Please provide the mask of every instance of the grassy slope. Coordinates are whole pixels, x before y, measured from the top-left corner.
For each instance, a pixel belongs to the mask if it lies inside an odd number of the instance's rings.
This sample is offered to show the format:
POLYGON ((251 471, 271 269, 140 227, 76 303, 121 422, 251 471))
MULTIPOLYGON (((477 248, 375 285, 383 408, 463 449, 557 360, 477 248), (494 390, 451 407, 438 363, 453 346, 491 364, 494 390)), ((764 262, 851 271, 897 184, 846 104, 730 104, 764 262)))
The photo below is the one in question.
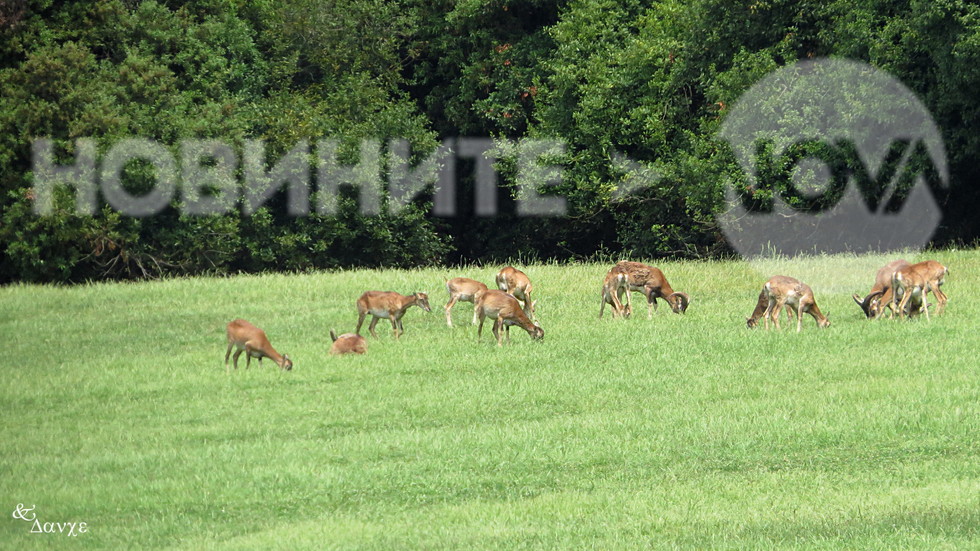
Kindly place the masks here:
POLYGON ((604 265, 530 266, 546 341, 532 344, 522 330, 512 331, 514 345, 497 350, 489 334, 477 346, 469 303, 457 306, 454 330, 443 323, 444 278, 461 274, 492 282, 493 269, 401 271, 200 279, 62 288, 18 286, 0 289, 0 326, 3 424, 0 436, 0 508, 35 504, 41 521, 86 521, 90 531, 81 537, 30 534, 24 521, 0 520, 0 546, 7 548, 498 548, 776 548, 829 549, 976 548, 980 539, 980 443, 977 316, 980 252, 946 252, 932 255, 950 266, 948 314, 930 323, 866 322, 848 294, 866 292, 880 259, 826 258, 761 270, 804 275, 835 325, 819 332, 809 316, 803 333, 750 331, 743 326, 766 275, 743 263, 663 263, 672 284, 694 297, 688 315, 676 316, 663 307, 648 322, 642 303, 631 321, 596 320, 604 265), (352 331, 356 316, 352 303, 362 290, 431 291, 433 314, 414 309, 405 317, 406 335, 395 344, 384 321, 366 357, 328 358, 328 330, 352 331), (225 376, 223 324, 237 316, 264 326, 275 346, 295 359, 296 369, 284 375, 269 362, 225 376))

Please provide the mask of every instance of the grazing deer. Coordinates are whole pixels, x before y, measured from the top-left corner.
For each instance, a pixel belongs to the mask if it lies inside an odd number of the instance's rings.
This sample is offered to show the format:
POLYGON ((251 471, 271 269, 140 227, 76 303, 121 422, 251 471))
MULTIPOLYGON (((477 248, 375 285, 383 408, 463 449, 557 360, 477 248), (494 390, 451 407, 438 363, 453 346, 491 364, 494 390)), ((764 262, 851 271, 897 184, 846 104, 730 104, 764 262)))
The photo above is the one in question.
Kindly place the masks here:
POLYGON ((945 277, 948 273, 948 268, 937 261, 932 260, 928 260, 917 264, 922 266, 928 280, 929 286, 929 291, 933 293, 937 300, 935 315, 943 314, 948 298, 941 288, 945 281, 945 277))
POLYGON ((338 355, 351 353, 356 354, 364 354, 367 350, 367 343, 366 339, 353 333, 346 333, 337 337, 334 330, 330 330, 330 335, 333 342, 329 352, 332 355, 338 355))
POLYGON ((910 317, 924 312, 928 321, 929 315, 927 304, 927 295, 929 288, 929 283, 925 273, 910 266, 893 274, 892 285, 896 292, 892 302, 893 310, 898 312, 899 319, 906 315, 905 307, 908 307, 910 317), (903 291, 901 301, 898 301, 897 296, 899 290, 903 291))
POLYGON ((526 330, 533 340, 543 340, 544 330, 527 316, 514 296, 499 290, 489 290, 480 296, 476 303, 476 309, 479 321, 478 332, 478 342, 482 337, 482 330, 485 318, 489 317, 495 320, 492 331, 497 340, 498 346, 502 346, 502 335, 500 329, 504 328, 507 334, 507 341, 510 342, 509 335, 509 329, 510 325, 516 325, 526 330))
POLYGON ((615 266, 606 274, 602 289, 602 297, 599 315, 600 320, 602 318, 605 305, 611 304, 613 318, 620 316, 627 318, 631 315, 632 311, 630 300, 630 294, 627 273, 617 266, 615 266), (622 304, 622 298, 625 294, 626 304, 622 304))
POLYGON ((292 370, 293 364, 287 355, 280 355, 271 345, 264 331, 244 319, 235 319, 226 326, 228 345, 225 359, 226 373, 230 372, 228 364, 232 349, 237 348, 233 359, 235 370, 239 369, 237 363, 243 351, 247 354, 246 370, 250 367, 250 361, 253 357, 258 358, 260 363, 263 357, 268 357, 272 360, 283 370, 292 370))
MULTIPOLYGON (((924 313, 929 321, 927 297, 929 291, 933 290, 937 299, 940 303, 944 302, 945 295, 940 298, 941 291, 935 292, 941 284, 945 274, 945 267, 934 261, 927 261, 908 266, 895 272, 892 277, 892 287, 896 291, 891 303, 893 310, 898 312, 899 318, 906 316, 912 316, 924 313), (897 295, 899 290, 903 291, 900 302, 897 295)), ((937 305, 937 312, 941 308, 937 305)))
MULTIPOLYGON (((475 304, 480 295, 488 290, 488 286, 483 283, 469 278, 458 277, 450 279, 445 283, 450 297, 449 301, 445 307, 446 321, 448 326, 452 328, 451 311, 452 307, 459 301, 468 302, 475 304)), ((474 310, 474 325, 476 322, 476 313, 474 310)))
POLYGON ((887 264, 877 271, 874 285, 871 290, 863 299, 857 294, 852 295, 853 300, 860 306, 868 319, 877 319, 885 304, 891 308, 893 294, 892 279, 895 272, 910 265, 905 259, 898 259, 887 264))
POLYGON ((673 312, 678 313, 685 313, 691 299, 687 294, 680 292, 675 292, 667 281, 662 271, 657 268, 636 262, 620 261, 615 266, 627 274, 630 291, 637 291, 642 293, 647 297, 648 305, 648 319, 652 319, 653 310, 657 308, 657 298, 663 299, 670 305, 673 312))
POLYGON ((401 320, 408 308, 415 305, 427 312, 431 311, 426 293, 417 292, 409 296, 405 296, 395 292, 367 291, 358 299, 356 304, 359 315, 357 326, 355 333, 359 336, 363 321, 368 314, 373 315, 369 328, 371 335, 377 338, 375 327, 380 318, 390 319, 395 337, 397 340, 404 331, 401 320))
MULTIPOLYGON (((899 318, 908 315, 916 315, 925 311, 928 320, 928 311, 927 294, 932 291, 937 300, 936 315, 943 313, 948 298, 941 288, 944 282, 948 269, 937 261, 928 260, 897 270, 892 277, 892 289, 894 290, 889 303, 893 313, 898 312, 899 318), (906 299, 903 292, 910 289, 914 291, 915 295, 906 299), (900 305, 903 310, 896 310, 900 305)), ((878 313, 879 318, 882 314, 884 309, 882 307, 878 313)))
POLYGON ((496 277, 496 282, 499 289, 512 295, 523 303, 523 311, 530 319, 536 319, 534 312, 536 301, 531 299, 532 286, 531 282, 527 275, 511 266, 507 266, 499 271, 496 277))
POLYGON ((783 276, 774 276, 764 285, 763 290, 768 302, 767 307, 763 315, 768 330, 770 318, 774 321, 776 329, 780 329, 779 320, 779 315, 784 305, 795 309, 797 320, 797 332, 801 332, 802 322, 802 314, 807 313, 814 317, 819 327, 823 328, 831 326, 829 319, 821 313, 815 301, 812 289, 807 285, 794 278, 783 276))

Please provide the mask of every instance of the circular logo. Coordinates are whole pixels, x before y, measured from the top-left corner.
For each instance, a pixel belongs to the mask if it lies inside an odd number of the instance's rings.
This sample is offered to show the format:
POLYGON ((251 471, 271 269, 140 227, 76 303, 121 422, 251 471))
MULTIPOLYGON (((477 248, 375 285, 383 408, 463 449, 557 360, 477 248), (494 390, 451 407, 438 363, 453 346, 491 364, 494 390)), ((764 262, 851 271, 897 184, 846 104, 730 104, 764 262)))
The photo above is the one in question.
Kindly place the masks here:
POLYGON ((725 236, 738 253, 749 259, 846 252, 860 253, 916 250, 927 244, 943 216, 931 190, 947 186, 948 172, 944 146, 938 129, 927 109, 907 87, 886 73, 861 62, 827 58, 804 61, 775 70, 749 89, 735 104, 722 126, 719 136, 729 143, 745 179, 726 185, 727 210, 717 218, 725 236))

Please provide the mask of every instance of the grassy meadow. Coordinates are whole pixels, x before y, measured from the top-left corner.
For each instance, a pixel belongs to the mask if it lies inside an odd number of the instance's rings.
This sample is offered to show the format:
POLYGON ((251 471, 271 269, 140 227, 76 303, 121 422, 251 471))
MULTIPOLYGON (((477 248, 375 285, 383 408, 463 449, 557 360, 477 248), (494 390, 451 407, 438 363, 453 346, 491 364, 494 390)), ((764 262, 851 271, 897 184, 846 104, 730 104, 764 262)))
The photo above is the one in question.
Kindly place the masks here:
POLYGON ((976 549, 980 544, 980 375, 978 367, 980 251, 942 251, 908 259, 934 258, 949 266, 947 312, 930 322, 866 321, 849 295, 866 293, 883 258, 840 256, 761 265, 736 262, 658 262, 675 288, 693 297, 687 315, 674 315, 663 303, 648 321, 641 295, 635 294, 633 319, 597 318, 604 264, 521 266, 534 281, 543 343, 514 327, 511 345, 497 349, 488 324, 478 345, 469 302, 456 305, 453 329, 444 324, 445 279, 459 275, 491 282, 498 266, 463 269, 383 270, 187 279, 64 287, 16 285, 0 289, 0 340, 3 344, 0 446, 0 548, 7 549, 733 549, 976 549), (329 357, 329 330, 353 331, 357 317, 353 301, 367 289, 430 292, 431 314, 412 308, 404 318, 406 334, 396 343, 385 319, 364 357, 329 357), (807 315, 803 332, 747 330, 744 323, 766 278, 778 271, 808 281, 833 326, 821 331, 807 315), (265 329, 273 345, 296 362, 293 372, 282 372, 269 360, 226 374, 224 324, 240 316, 265 329), (43 522, 87 522, 86 534, 32 534, 31 524, 10 515, 23 502, 43 522))

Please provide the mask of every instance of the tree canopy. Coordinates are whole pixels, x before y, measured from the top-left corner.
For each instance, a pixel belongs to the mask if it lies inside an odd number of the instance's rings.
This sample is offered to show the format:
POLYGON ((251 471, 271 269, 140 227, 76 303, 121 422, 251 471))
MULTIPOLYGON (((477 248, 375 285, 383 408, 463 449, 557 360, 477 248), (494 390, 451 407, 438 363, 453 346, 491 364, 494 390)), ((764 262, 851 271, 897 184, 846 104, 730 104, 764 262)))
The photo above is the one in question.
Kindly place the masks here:
MULTIPOLYGON (((937 197, 945 215, 935 242, 972 242, 980 231, 975 215, 978 134, 972 125, 980 115, 974 92, 980 88, 980 7, 962 0, 771 0, 723 1, 493 0, 487 1, 273 0, 87 0, 67 3, 50 0, 11 0, 0 7, 0 281, 82 281, 95 278, 138 278, 158 275, 377 266, 411 266, 518 258, 557 259, 618 255, 700 257, 730 253, 715 217, 724 202, 723 187, 740 169, 718 132, 730 109, 750 86, 777 68, 806 58, 837 57, 863 61, 898 78, 924 102, 941 130, 949 162, 949 186, 937 197), (474 216, 472 166, 460 160, 456 217, 432 214, 432 193, 420 195, 403 209, 382 209, 378 215, 360 215, 355 191, 341 192, 335 212, 292 216, 282 191, 252 214, 236 208, 209 217, 187 214, 181 193, 158 215, 139 218, 121 214, 100 197, 95 215, 77 214, 72 191, 58 188, 52 214, 36 215, 32 143, 49 137, 58 163, 72 164, 80 138, 93 138, 100 159, 120 140, 137 136, 165 144, 179 161, 181 140, 216 140, 233 146, 238 160, 249 142, 264 144, 267 169, 299 143, 339 139, 338 160, 355 164, 361 140, 407 139, 414 163, 434 153, 443 140, 468 136, 561 140, 565 149, 555 155, 563 177, 553 190, 567 198, 567 217, 521 217, 514 206, 521 184, 512 161, 497 161, 503 193, 497 217, 474 216), (616 193, 632 177, 649 183, 624 202, 616 193)), ((153 168, 136 162, 123 170, 127 188, 136 193, 153 184, 153 168)), ((393 153, 382 147, 382 172, 392 171, 393 153)), ((237 161, 233 176, 240 182, 247 167, 237 161)))

